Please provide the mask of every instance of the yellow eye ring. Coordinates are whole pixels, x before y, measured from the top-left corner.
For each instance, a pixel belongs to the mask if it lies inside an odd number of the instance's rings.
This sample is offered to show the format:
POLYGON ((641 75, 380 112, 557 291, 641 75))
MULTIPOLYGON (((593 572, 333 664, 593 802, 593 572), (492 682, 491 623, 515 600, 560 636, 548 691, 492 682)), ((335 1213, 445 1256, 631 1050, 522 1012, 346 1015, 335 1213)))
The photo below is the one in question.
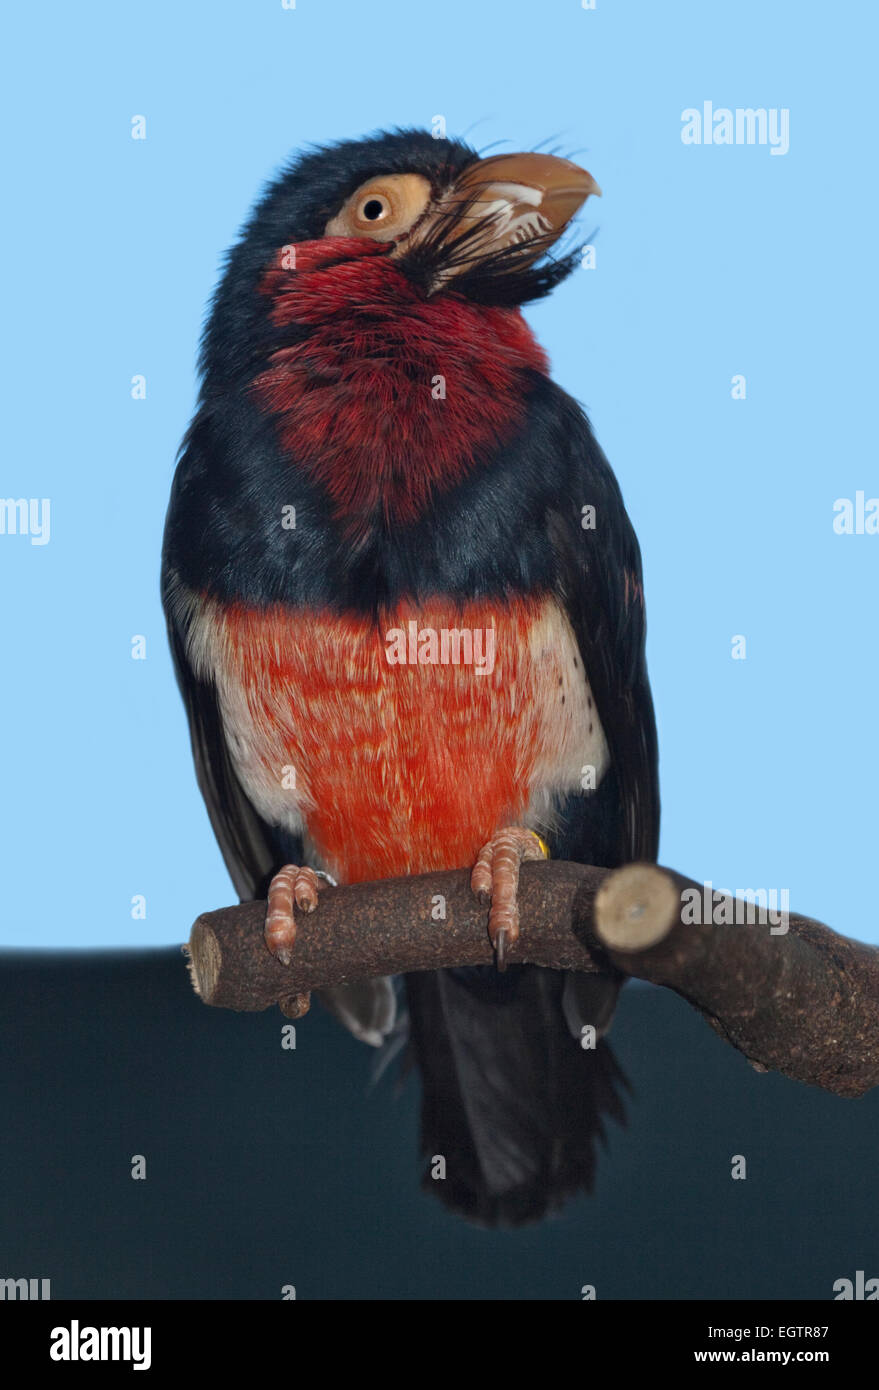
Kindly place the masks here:
POLYGON ((427 208, 431 195, 431 185, 424 176, 413 174, 388 174, 371 178, 353 193, 335 216, 325 226, 325 236, 363 237, 384 241, 393 241, 406 234, 427 208))

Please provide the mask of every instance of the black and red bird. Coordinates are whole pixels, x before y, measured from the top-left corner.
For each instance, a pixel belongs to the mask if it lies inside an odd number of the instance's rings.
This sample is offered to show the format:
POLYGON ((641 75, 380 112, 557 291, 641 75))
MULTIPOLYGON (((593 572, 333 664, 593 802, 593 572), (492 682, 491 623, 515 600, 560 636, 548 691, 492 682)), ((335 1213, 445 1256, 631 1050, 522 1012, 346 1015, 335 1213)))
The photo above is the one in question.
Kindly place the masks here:
MULTIPOLYGON (((323 876, 343 884, 469 866, 499 957, 519 931, 515 899, 519 860, 543 855, 607 866, 656 857, 659 814, 655 723, 645 664, 645 621, 639 548, 616 481, 581 408, 550 379, 547 360, 519 310, 563 281, 580 257, 547 255, 596 184, 573 162, 538 153, 481 158, 464 143, 401 130, 306 153, 268 188, 229 255, 202 340, 202 390, 175 476, 163 551, 163 599, 201 787, 226 864, 242 900, 268 896, 266 943, 285 962, 296 948, 292 904, 313 911, 323 876)), ((609 1114, 622 1121, 621 1077, 607 1043, 582 1047, 584 1024, 607 1030, 621 978, 514 966, 410 974, 405 981, 410 1045, 422 1076, 422 1152, 446 1158, 446 1180, 428 1183, 450 1206, 485 1224, 536 1220, 594 1180, 595 1146, 609 1114)), ((378 1046, 395 1030, 398 990, 382 978, 325 992, 322 1000, 360 1039, 378 1046)))

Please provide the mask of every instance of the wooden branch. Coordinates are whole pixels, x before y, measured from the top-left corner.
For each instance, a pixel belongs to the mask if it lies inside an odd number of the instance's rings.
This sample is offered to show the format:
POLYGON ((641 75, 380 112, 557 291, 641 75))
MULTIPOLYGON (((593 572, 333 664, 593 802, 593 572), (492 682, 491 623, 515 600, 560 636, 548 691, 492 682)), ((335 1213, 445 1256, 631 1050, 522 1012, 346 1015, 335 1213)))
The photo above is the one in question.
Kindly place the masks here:
MULTIPOLYGON (((781 925, 764 911, 751 910, 740 925, 717 925, 720 914, 712 903, 694 915, 689 904, 703 901, 703 886, 657 866, 637 863, 614 871, 559 861, 522 865, 519 893, 521 936, 508 953, 509 962, 588 972, 611 970, 673 989, 701 1012, 721 1036, 745 1054, 759 1071, 773 1070, 845 1096, 858 1096, 879 1083, 879 949, 841 937, 818 922, 792 914, 781 925)), ((193 985, 206 1004, 240 1010, 260 1010, 277 1003, 288 1016, 297 1017, 307 1009, 310 991, 381 975, 492 962, 493 956, 486 929, 487 913, 470 892, 468 871, 460 870, 324 890, 316 913, 297 916, 298 934, 291 967, 280 966, 263 942, 264 902, 247 903, 200 916, 193 927, 189 948, 193 985)))

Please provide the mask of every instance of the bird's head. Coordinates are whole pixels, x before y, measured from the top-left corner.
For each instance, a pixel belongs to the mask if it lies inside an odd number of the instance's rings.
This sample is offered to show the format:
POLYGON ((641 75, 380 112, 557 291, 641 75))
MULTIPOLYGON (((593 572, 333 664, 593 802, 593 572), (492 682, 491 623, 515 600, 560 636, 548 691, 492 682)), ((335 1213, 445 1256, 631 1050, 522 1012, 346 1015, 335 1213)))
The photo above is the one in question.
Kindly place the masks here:
MULTIPOLYGON (((427 300, 451 294, 483 306, 514 308, 545 295, 576 266, 577 251, 553 259, 549 254, 587 198, 601 192, 591 175, 567 159, 540 153, 503 154, 482 158, 466 144, 417 131, 400 131, 318 149, 301 156, 271 185, 255 209, 238 245, 230 253, 228 270, 215 298, 214 324, 223 323, 224 351, 247 338, 258 313, 258 290, 270 268, 288 267, 295 278, 298 247, 304 250, 300 266, 362 264, 379 257, 413 291, 427 300)), ((210 326, 204 347, 205 366, 210 368, 213 354, 210 326)))
POLYGON ((342 204, 323 225, 322 237, 367 239, 385 246, 401 271, 429 296, 447 290, 484 304, 515 306, 544 294, 572 268, 575 255, 551 262, 545 257, 590 194, 601 194, 591 175, 568 160, 541 153, 519 153, 480 158, 464 145, 443 141, 439 152, 436 141, 419 133, 356 145, 359 183, 349 193, 350 179, 345 180, 342 204), (388 168, 377 168, 386 148, 393 157, 388 168))

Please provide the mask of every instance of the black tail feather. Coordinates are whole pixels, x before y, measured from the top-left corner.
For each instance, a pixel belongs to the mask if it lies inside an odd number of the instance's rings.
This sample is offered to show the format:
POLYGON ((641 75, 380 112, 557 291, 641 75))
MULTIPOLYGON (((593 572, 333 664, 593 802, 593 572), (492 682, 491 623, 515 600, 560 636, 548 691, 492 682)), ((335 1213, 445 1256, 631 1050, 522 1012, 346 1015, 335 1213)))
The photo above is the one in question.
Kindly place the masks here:
MULTIPOLYGON (((406 976, 411 1048, 422 1079, 421 1151, 429 1163, 422 1185, 455 1211, 484 1226, 515 1226, 542 1219, 578 1192, 593 1190, 598 1142, 604 1142, 607 1115, 626 1125, 620 1088, 629 1088, 608 1044, 601 1039, 596 1048, 584 1048, 567 1025, 563 1008, 564 973, 531 967, 513 967, 502 976, 493 970, 427 972, 406 976)), ((612 996, 620 985, 608 977, 607 989, 612 996)))

